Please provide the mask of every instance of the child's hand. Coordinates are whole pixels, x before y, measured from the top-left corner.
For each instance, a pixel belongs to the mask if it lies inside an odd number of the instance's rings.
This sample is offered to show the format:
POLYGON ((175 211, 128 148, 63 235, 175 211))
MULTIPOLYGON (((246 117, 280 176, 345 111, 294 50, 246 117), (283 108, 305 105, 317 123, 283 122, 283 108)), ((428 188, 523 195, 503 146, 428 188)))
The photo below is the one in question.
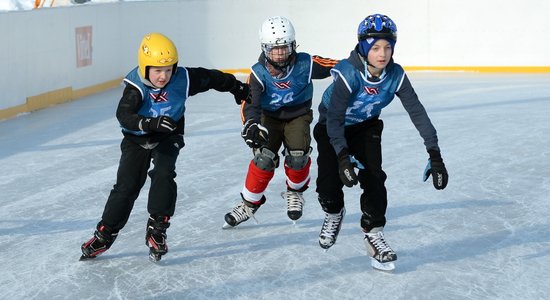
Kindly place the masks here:
POLYGON ((229 91, 234 95, 234 97, 237 104, 237 105, 241 105, 241 104, 243 100, 247 103, 251 103, 251 99, 249 85, 240 81, 237 80, 234 87, 229 91))

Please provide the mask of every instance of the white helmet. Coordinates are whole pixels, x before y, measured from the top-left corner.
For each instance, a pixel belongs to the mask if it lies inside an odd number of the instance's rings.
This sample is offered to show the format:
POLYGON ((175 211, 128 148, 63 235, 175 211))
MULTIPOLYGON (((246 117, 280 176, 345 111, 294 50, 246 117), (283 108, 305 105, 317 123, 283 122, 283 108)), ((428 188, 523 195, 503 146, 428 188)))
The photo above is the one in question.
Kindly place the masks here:
POLYGON ((290 62, 296 48, 295 35, 295 31, 293 25, 287 18, 279 16, 274 16, 264 21, 259 32, 262 50, 264 53, 269 63, 278 67, 286 67, 290 62), (270 53, 274 47, 280 48, 286 46, 287 46, 287 54, 285 58, 281 60, 274 61, 271 56, 270 53))

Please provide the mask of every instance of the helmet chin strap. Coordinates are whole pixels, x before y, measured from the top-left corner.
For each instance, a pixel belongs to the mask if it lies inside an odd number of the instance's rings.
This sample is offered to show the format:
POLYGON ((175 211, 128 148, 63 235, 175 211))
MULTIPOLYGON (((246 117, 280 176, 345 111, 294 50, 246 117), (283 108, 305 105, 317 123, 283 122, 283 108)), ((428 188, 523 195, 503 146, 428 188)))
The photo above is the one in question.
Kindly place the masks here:
POLYGON ((380 76, 375 76, 370 73, 368 69, 368 66, 370 66, 374 68, 376 68, 376 67, 368 62, 367 58, 366 58, 362 55, 360 53, 356 53, 358 54, 360 59, 363 63, 364 67, 364 73, 365 75, 369 80, 377 82, 384 78, 386 74, 386 72, 385 67, 382 71, 380 76))

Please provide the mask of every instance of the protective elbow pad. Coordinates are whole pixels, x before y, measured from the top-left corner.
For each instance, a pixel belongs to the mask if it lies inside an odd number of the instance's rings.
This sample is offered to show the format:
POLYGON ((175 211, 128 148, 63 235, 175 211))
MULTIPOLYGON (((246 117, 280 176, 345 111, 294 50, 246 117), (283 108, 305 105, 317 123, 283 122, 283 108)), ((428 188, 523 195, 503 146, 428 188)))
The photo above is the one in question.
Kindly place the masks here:
POLYGON ((253 160, 254 165, 260 169, 266 171, 274 171, 277 165, 278 159, 278 155, 274 153, 270 150, 264 147, 257 151, 255 151, 255 156, 253 160))
POLYGON ((308 164, 310 155, 312 151, 312 147, 309 147, 309 148, 307 152, 303 150, 291 150, 285 149, 283 153, 285 156, 285 165, 294 170, 300 170, 302 169, 308 164))

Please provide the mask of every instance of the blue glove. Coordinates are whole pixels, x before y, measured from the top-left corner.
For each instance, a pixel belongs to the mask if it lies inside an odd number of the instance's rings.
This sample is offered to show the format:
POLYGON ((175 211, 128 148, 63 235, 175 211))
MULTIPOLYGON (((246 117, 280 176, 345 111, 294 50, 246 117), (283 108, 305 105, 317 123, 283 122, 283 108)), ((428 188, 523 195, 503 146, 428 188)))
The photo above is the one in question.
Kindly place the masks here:
POLYGON ((429 150, 430 159, 429 159, 426 167, 423 174, 423 181, 425 182, 431 174, 433 180, 433 184, 436 189, 440 190, 444 189, 447 185, 448 181, 448 174, 442 159, 439 151, 433 150, 429 150))

